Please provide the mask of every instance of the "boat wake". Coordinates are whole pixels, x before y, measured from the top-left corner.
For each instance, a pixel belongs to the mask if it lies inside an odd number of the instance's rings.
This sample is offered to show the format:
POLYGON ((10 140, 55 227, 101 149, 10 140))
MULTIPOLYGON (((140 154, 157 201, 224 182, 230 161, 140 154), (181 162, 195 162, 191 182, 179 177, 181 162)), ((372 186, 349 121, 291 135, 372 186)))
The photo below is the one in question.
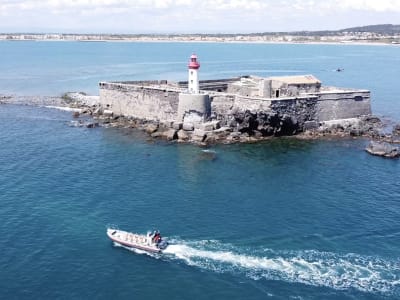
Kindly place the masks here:
POLYGON ((323 286, 341 290, 354 289, 365 292, 380 293, 400 296, 400 261, 389 261, 378 258, 353 254, 340 255, 334 253, 311 250, 303 251, 277 251, 269 249, 256 250, 246 249, 238 249, 232 246, 213 241, 190 242, 175 240, 163 253, 163 258, 182 261, 188 265, 217 272, 226 273, 241 274, 255 280, 280 280, 288 282, 293 282, 316 286, 323 286))

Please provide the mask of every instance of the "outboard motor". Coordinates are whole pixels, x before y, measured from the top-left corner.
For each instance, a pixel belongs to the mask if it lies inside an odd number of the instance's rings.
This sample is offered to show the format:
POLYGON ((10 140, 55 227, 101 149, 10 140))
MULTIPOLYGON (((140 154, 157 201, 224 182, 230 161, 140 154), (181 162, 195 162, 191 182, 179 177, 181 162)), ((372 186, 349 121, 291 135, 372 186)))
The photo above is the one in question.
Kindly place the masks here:
POLYGON ((158 248, 162 250, 166 248, 168 246, 168 242, 163 239, 161 239, 161 240, 157 245, 158 248))

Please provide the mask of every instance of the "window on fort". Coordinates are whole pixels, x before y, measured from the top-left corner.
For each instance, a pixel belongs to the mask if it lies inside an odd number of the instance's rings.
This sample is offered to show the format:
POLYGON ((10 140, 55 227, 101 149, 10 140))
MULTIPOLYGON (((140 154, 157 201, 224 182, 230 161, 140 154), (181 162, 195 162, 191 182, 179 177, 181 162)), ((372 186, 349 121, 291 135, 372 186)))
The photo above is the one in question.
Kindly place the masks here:
POLYGON ((275 92, 275 97, 278 98, 279 98, 280 92, 281 91, 277 90, 275 92))
POLYGON ((192 85, 193 84, 193 80, 191 80, 192 85))
POLYGON ((355 98, 355 101, 363 101, 363 97, 361 96, 355 96, 354 100, 355 98))

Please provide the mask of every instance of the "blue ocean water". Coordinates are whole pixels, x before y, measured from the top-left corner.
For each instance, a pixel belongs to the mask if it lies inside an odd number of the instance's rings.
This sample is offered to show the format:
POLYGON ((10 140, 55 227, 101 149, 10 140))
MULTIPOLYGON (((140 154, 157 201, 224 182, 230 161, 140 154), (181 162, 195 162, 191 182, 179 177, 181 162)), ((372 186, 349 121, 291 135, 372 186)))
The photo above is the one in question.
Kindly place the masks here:
MULTIPOLYGON (((90 129, 69 127, 70 113, 40 107, 0 105, 0 236, 0 296, 7 299, 207 299, 400 299, 400 165, 398 160, 388 160, 370 156, 363 150, 368 141, 358 139, 303 141, 284 138, 256 144, 213 146, 217 158, 211 159, 199 147, 150 141, 140 132, 102 128, 90 129), (174 244, 162 256, 137 253, 112 244, 105 235, 106 228, 111 225, 138 233, 157 228, 174 244)), ((193 51, 198 53, 202 61, 201 78, 214 78, 244 74, 268 75, 313 73, 327 84, 371 89, 373 93, 373 108, 376 113, 398 121, 400 110, 395 92, 400 60, 397 47, 354 46, 169 43, 114 43, 0 42, 1 93, 53 95, 72 90, 96 93, 98 80, 156 78, 185 79, 186 57, 193 51), (340 66, 346 71, 339 73, 333 71, 340 66)))

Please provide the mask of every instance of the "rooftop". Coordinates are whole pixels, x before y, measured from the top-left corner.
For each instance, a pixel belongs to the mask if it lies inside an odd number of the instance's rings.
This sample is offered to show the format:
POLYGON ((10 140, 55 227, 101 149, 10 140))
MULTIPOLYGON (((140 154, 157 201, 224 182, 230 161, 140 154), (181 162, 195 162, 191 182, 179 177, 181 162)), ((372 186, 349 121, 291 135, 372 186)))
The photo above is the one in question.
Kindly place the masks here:
POLYGON ((283 76, 269 77, 265 79, 270 80, 274 80, 286 83, 287 84, 321 84, 321 81, 314 76, 312 75, 298 75, 294 76, 283 76))

